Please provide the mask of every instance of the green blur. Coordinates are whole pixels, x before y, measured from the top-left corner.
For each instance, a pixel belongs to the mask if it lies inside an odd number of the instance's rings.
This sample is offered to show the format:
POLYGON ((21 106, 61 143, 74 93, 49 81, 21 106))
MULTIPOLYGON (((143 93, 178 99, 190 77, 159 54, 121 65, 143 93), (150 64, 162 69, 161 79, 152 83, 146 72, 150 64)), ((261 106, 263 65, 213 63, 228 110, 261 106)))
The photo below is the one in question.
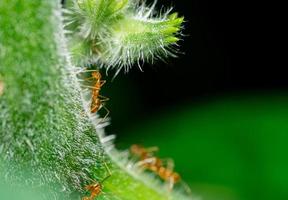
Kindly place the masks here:
POLYGON ((201 196, 203 200, 249 200, 288 199, 288 161, 287 157, 288 125, 288 97, 280 96, 271 98, 266 95, 257 97, 225 98, 191 106, 182 106, 156 116, 151 116, 150 120, 142 121, 126 131, 125 137, 118 137, 118 147, 123 149, 134 143, 140 143, 146 146, 158 146, 160 150, 157 155, 162 158, 174 158, 176 169, 190 186, 193 193, 201 196))
POLYGON ((1 199, 6 200, 25 200, 39 200, 40 195, 36 193, 33 193, 29 191, 22 190, 20 191, 18 187, 17 190, 15 190, 15 188, 2 184, 0 184, 0 189, 1 199), (18 191, 16 192, 14 191, 18 191))

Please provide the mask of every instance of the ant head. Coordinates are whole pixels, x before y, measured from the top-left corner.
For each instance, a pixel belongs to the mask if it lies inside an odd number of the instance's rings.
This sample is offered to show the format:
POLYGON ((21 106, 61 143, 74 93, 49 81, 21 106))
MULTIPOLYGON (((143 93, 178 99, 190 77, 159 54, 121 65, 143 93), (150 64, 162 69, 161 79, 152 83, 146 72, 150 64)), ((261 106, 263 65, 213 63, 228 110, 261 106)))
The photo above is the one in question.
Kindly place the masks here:
POLYGON ((94 77, 96 79, 101 79, 101 77, 102 77, 100 72, 98 71, 94 71, 96 72, 92 72, 92 77, 94 77))

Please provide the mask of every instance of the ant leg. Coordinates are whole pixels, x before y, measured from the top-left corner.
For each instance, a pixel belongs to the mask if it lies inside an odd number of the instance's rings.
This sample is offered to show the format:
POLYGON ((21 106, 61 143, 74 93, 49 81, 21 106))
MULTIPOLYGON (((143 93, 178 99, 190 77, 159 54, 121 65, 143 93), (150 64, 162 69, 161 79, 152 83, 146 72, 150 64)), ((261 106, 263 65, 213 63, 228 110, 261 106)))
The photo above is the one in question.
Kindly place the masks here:
POLYGON ((102 102, 108 101, 111 100, 107 97, 101 95, 97 95, 102 98, 101 101, 102 102))
MULTIPOLYGON (((102 104, 101 108, 102 106, 106 111, 107 112, 105 116, 102 118, 101 122, 104 121, 105 121, 105 120, 108 116, 110 112, 106 106, 102 104)), ((104 99, 103 101, 105 101, 104 99)), ((108 98, 108 100, 109 100, 109 99, 108 98)), ((102 100, 101 101, 102 103, 102 100)))
POLYGON ((92 77, 88 77, 90 78, 86 78, 82 80, 79 81, 88 81, 96 78, 92 77))
POLYGON ((191 196, 192 194, 192 192, 188 184, 185 182, 181 180, 181 182, 180 182, 183 186, 188 195, 191 196))
POLYGON ((96 80, 94 81, 100 81, 100 87, 104 85, 106 82, 106 80, 99 80, 98 78, 92 77, 88 77, 90 78, 86 78, 82 80, 79 81, 88 81, 94 79, 96 80))
POLYGON ((152 158, 147 158, 136 163, 137 166, 145 166, 145 164, 156 164, 157 160, 157 158, 155 157, 150 157, 152 158))
MULTIPOLYGON (((102 103, 102 102, 107 101, 107 99, 110 100, 108 98, 103 100, 101 100, 101 104, 101 105, 97 112, 103 108, 105 109, 107 113, 106 113, 104 117, 102 118, 101 119, 98 123, 97 121, 97 125, 102 123, 104 120, 105 122, 105 120, 108 116, 110 112, 107 107, 103 104, 102 103)), ((90 109, 93 110, 93 109, 94 108, 90 109)))
POLYGON ((160 163, 163 165, 161 166, 166 166, 166 168, 170 171, 174 171, 174 167, 175 165, 173 159, 169 158, 165 158, 160 160, 164 162, 164 164, 160 163))
MULTIPOLYGON (((165 162, 168 171, 173 172, 174 166, 174 161, 172 159, 168 158, 169 159, 164 159, 166 163, 165 162)), ((175 183, 175 179, 174 176, 170 176, 168 180, 167 179, 168 185, 168 190, 171 192, 173 188, 175 183)))
POLYGON ((95 87, 87 85, 79 85, 86 88, 95 89, 95 87))
POLYGON ((99 72, 99 70, 95 70, 91 69, 92 70, 79 70, 78 74, 79 73, 83 73, 92 72, 99 72))
POLYGON ((77 75, 82 73, 93 72, 99 72, 99 70, 95 70, 91 69, 91 70, 80 68, 81 69, 71 70, 71 72, 77 75))
POLYGON ((167 169, 169 169, 171 171, 175 170, 174 169, 174 165, 175 167, 174 161, 172 159, 168 158, 169 159, 163 159, 166 160, 167 169))
POLYGON ((106 180, 111 176, 112 176, 112 174, 109 168, 106 163, 105 161, 104 164, 105 168, 108 173, 108 175, 104 178, 102 179, 101 183, 102 183, 106 180))
POLYGON ((153 153, 159 151, 159 148, 156 146, 152 146, 154 147, 150 147, 146 148, 146 151, 150 153, 153 153))
POLYGON ((100 87, 102 87, 106 82, 106 80, 101 80, 100 83, 100 87))
POLYGON ((87 79, 78 79, 78 82, 88 82, 86 81, 90 82, 92 81, 87 81, 91 78, 87 79))
MULTIPOLYGON (((93 91, 91 92, 91 90, 91 89, 94 90, 97 89, 95 87, 87 85, 80 85, 81 88, 83 92, 85 92, 89 91, 90 92, 92 93, 93 91)), ((91 96, 91 98, 92 98, 92 97, 91 96)))
POLYGON ((106 110, 106 114, 105 115, 98 123, 99 124, 103 122, 104 120, 105 122, 105 120, 108 116, 110 112, 108 108, 102 103, 105 102, 109 100, 110 99, 101 95, 97 96, 103 98, 99 101, 101 101, 101 106, 98 111, 103 108, 106 110))
POLYGON ((171 192, 174 186, 174 178, 172 177, 169 178, 168 187, 169 191, 171 192))

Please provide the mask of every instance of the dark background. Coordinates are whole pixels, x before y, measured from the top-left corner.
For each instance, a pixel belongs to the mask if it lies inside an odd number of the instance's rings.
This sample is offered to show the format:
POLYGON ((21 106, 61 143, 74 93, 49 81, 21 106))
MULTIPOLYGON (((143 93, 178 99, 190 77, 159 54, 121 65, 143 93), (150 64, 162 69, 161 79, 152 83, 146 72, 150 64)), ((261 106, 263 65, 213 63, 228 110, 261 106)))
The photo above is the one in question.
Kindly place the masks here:
POLYGON ((212 1, 202 0, 176 1, 158 0, 158 8, 173 6, 180 15, 186 17, 183 32, 184 36, 178 47, 182 53, 177 59, 167 59, 166 63, 159 62, 152 66, 147 64, 143 66, 144 74, 135 66, 127 75, 121 74, 111 83, 105 85, 110 89, 103 89, 111 98, 109 105, 113 122, 111 129, 118 132, 126 126, 125 119, 129 119, 130 122, 135 123, 156 113, 172 108, 181 104, 188 104, 205 101, 217 96, 236 95, 240 93, 265 94, 270 91, 286 91, 288 81, 283 64, 278 63, 278 58, 274 56, 276 49, 274 45, 276 36, 271 34, 273 19, 269 10, 265 13, 264 3, 232 1, 212 1))

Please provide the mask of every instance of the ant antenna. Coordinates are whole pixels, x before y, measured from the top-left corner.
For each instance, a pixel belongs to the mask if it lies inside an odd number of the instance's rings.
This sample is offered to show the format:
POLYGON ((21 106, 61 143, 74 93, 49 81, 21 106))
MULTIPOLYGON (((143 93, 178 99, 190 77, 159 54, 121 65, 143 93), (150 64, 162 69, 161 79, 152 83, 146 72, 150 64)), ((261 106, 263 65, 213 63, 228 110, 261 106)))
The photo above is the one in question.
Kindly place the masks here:
POLYGON ((103 162, 107 172, 108 172, 108 175, 99 182, 102 183, 106 180, 111 176, 112 176, 112 174, 109 168, 106 163, 107 162, 103 162))

